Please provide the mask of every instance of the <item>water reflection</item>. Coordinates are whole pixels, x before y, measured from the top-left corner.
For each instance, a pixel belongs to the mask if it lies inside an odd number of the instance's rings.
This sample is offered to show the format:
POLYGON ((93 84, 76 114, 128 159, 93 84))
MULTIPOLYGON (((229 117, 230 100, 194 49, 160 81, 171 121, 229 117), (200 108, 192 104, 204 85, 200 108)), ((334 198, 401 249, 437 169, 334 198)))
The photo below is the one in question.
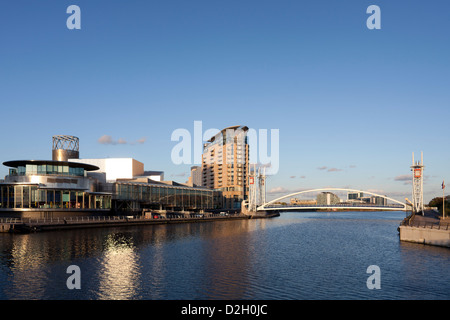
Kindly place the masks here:
POLYGON ((402 217, 394 214, 310 213, 301 214, 289 213, 275 219, 201 223, 79 230, 21 235, 0 234, 0 299, 256 299, 364 299, 447 298, 450 291, 448 278, 450 253, 448 249, 400 243, 396 229, 402 217), (365 285, 367 277, 366 269, 369 264, 378 264, 382 271, 382 291, 368 291, 365 285), (73 263, 81 268, 82 290, 67 290, 67 267, 73 263))
POLYGON ((140 269, 136 249, 133 242, 133 238, 131 234, 121 233, 114 233, 105 237, 103 247, 103 254, 97 259, 100 266, 98 273, 98 277, 99 281, 97 298, 110 300, 117 299, 130 299, 136 296, 136 290, 139 286, 140 269))
POLYGON ((450 282, 443 280, 449 278, 450 266, 450 250, 447 248, 407 242, 400 242, 400 257, 402 277, 399 285, 407 290, 411 299, 450 299, 450 282), (438 288, 432 284, 442 284, 438 288))
MULTIPOLYGON (((79 297, 65 287, 67 277, 66 268, 72 264, 80 265, 82 276, 82 297, 91 299, 170 299, 174 292, 185 299, 208 296, 212 283, 218 284, 211 290, 224 292, 224 288, 230 285, 229 280, 231 275, 246 275, 240 271, 247 265, 248 251, 239 236, 265 228, 265 221, 257 221, 253 224, 246 221, 237 221, 228 223, 208 223, 104 229, 76 230, 19 235, 0 234, 0 277, 1 299, 70 299, 79 297), (195 293, 186 294, 181 284, 186 284, 194 278, 195 293), (199 273, 205 276, 198 277, 199 273)), ((246 283, 245 279, 232 279, 238 291, 240 283, 246 283)), ((237 290, 222 295, 224 296, 241 295, 237 290)))
POLYGON ((11 286, 9 291, 13 296, 24 297, 31 296, 35 299, 40 299, 44 297, 45 291, 45 285, 47 281, 46 271, 42 264, 48 254, 48 250, 40 250, 43 248, 38 244, 33 242, 30 237, 25 236, 14 242, 10 252, 9 253, 10 257, 9 264, 10 270, 9 277, 10 275, 11 286))

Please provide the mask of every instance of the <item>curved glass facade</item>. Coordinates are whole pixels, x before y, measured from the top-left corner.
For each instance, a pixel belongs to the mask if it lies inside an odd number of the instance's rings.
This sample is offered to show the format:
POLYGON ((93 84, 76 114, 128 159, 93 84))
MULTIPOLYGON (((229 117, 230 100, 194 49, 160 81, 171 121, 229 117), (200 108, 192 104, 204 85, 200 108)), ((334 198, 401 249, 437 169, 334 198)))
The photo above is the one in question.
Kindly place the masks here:
POLYGON ((101 210, 109 210, 112 215, 117 211, 125 211, 140 212, 144 209, 166 209, 178 211, 220 209, 223 205, 222 192, 210 189, 194 188, 178 184, 156 184, 144 182, 124 181, 108 182, 104 173, 92 174, 88 172, 99 170, 96 165, 65 161, 29 160, 4 161, 4 165, 9 167, 10 175, 5 177, 5 181, 0 184, 0 213, 6 214, 10 211, 37 212, 48 214, 55 212, 60 215, 66 211, 101 210))
POLYGON ((120 183, 115 183, 115 187, 114 200, 112 200, 112 195, 105 193, 94 193, 81 190, 61 189, 41 188, 37 185, 15 184, 4 184, 0 185, 0 209, 39 209, 86 210, 108 210, 112 208, 112 201, 133 201, 140 207, 144 207, 147 205, 160 205, 166 208, 217 209, 222 208, 222 193, 214 190, 204 190, 196 188, 188 188, 172 186, 120 183))
POLYGON ((93 193, 77 190, 51 189, 43 189, 36 185, 19 185, 0 185, 0 209, 58 209, 71 210, 69 209, 107 210, 111 208, 111 195, 107 194, 93 193))
POLYGON ((59 165, 41 164, 37 165, 33 164, 27 164, 23 166, 18 166, 13 173, 13 174, 21 176, 28 175, 51 175, 72 176, 85 176, 85 169, 78 167, 73 167, 66 165, 59 165))

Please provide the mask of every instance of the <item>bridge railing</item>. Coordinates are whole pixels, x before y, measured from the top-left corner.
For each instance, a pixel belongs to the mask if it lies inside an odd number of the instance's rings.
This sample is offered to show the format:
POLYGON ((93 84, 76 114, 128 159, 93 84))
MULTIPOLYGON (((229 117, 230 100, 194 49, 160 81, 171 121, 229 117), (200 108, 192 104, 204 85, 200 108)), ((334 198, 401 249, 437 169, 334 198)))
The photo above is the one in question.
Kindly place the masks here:
POLYGON ((402 210, 405 206, 398 204, 387 205, 365 204, 343 204, 327 205, 307 204, 285 205, 280 205, 272 204, 271 205, 267 205, 263 206, 266 208, 291 207, 289 208, 306 207, 328 207, 326 208, 333 207, 364 207, 383 208, 402 208, 402 210))

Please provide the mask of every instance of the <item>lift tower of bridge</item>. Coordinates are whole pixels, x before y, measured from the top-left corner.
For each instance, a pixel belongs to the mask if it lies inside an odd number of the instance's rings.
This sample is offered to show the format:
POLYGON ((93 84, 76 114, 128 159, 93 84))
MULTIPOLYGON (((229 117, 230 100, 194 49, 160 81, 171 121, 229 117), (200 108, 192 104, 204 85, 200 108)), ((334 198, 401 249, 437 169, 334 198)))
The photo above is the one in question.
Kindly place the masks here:
POLYGON ((256 164, 254 164, 252 170, 250 167, 249 174, 249 190, 248 199, 246 202, 248 205, 248 209, 251 213, 257 211, 257 207, 266 203, 266 181, 265 168, 260 167, 256 168, 256 164))
POLYGON ((412 200, 413 207, 412 209, 414 214, 421 213, 423 214, 424 205, 423 202, 423 172, 424 168, 423 161, 423 153, 421 153, 421 160, 416 162, 414 160, 414 152, 412 155, 412 162, 411 171, 413 172, 412 191, 412 200))

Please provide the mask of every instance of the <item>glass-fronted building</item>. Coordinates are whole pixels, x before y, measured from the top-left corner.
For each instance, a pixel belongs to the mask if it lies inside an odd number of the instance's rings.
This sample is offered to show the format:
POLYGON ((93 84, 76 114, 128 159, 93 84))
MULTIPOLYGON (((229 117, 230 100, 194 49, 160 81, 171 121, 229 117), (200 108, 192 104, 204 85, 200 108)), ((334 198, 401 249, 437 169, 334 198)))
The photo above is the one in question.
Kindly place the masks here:
POLYGON ((147 179, 147 182, 136 182, 132 179, 119 181, 111 183, 97 178, 99 173, 92 173, 99 168, 93 165, 67 161, 29 160, 3 162, 6 166, 10 167, 9 174, 0 185, 0 217, 31 217, 35 218, 52 217, 65 217, 83 215, 98 215, 131 213, 140 214, 145 209, 180 211, 205 211, 223 208, 223 201, 222 192, 213 189, 191 187, 176 183, 168 184, 147 179))
POLYGON ((133 159, 117 159, 102 168, 95 164, 104 164, 106 159, 90 159, 89 163, 85 163, 79 158, 79 140, 75 136, 53 136, 52 160, 27 160, 7 161, 2 163, 9 168, 9 173, 0 184, 0 217, 35 218, 80 216, 85 215, 109 215, 129 213, 140 214, 147 209, 196 212, 217 209, 221 209, 223 205, 223 199, 221 191, 199 187, 192 187, 174 182, 160 182, 152 180, 145 175, 142 164, 133 159), (112 180, 106 179, 111 172, 123 174, 117 176, 112 180))
POLYGON ((66 161, 38 160, 4 161, 4 165, 10 167, 9 174, 0 185, 0 216, 35 217, 40 217, 65 215, 102 214, 110 211, 112 194, 100 192, 96 192, 95 179, 88 177, 88 172, 99 168, 87 164, 73 163, 66 161))
POLYGON ((137 209, 139 210, 144 208, 161 210, 188 211, 199 211, 217 209, 221 209, 223 206, 222 192, 204 188, 196 188, 178 184, 171 185, 155 182, 150 183, 128 182, 117 182, 113 184, 113 199, 117 210, 128 208, 137 209))

